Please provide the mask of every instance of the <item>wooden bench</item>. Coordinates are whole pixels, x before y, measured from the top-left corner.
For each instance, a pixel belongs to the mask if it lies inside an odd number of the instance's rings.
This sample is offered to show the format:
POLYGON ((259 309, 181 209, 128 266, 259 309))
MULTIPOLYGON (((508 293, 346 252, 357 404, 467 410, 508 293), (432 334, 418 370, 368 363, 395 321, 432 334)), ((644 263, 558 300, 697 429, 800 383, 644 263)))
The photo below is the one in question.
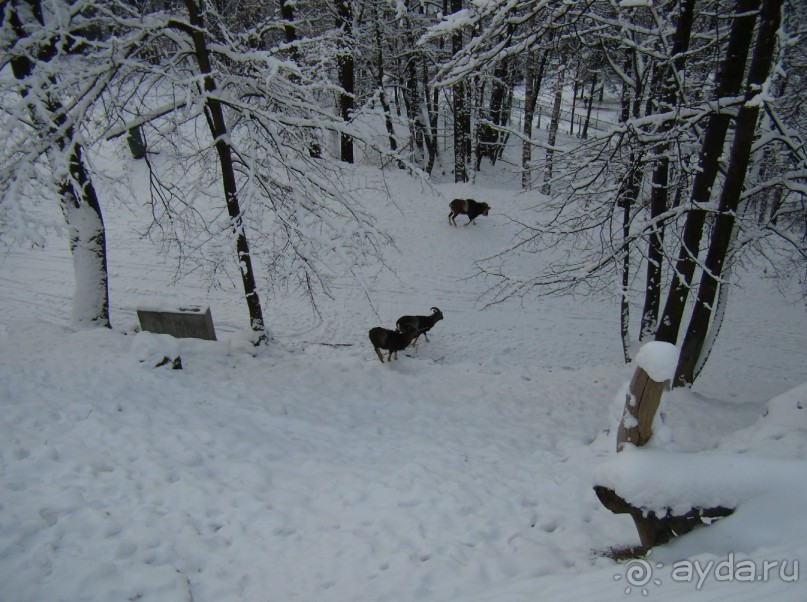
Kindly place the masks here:
MULTIPOLYGON (((601 485, 595 485, 594 490, 599 500, 607 509, 616 514, 630 514, 638 531, 643 552, 649 551, 652 547, 666 543, 672 538, 686 533, 714 519, 730 515, 734 509, 720 506, 709 508, 692 508, 684 514, 674 514, 668 510, 662 515, 652 510, 634 506, 612 489, 601 485)), ((617 452, 621 452, 629 444, 639 447, 644 446, 652 436, 652 425, 664 391, 669 388, 670 381, 657 382, 640 366, 635 371, 628 390, 622 419, 617 432, 617 452)))

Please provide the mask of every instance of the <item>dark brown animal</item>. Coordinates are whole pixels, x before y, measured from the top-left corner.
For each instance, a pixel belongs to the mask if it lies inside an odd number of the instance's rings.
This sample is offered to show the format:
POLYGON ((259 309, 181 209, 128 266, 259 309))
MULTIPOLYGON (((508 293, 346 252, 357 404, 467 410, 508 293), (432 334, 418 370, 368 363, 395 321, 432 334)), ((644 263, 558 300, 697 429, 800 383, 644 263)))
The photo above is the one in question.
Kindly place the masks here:
POLYGON ((417 331, 411 331, 401 332, 389 330, 381 327, 375 327, 369 330, 369 338, 380 361, 385 362, 379 349, 389 350, 387 361, 391 361, 393 353, 397 361, 397 352, 406 348, 419 334, 417 331))
POLYGON ((415 345, 417 343, 417 339, 422 333, 428 343, 428 338, 426 334, 437 322, 443 319, 443 313, 436 307, 431 307, 432 314, 428 316, 409 315, 400 317, 396 323, 397 330, 402 333, 408 331, 416 330, 417 334, 414 340, 415 345))
POLYGON ((471 223, 475 223, 474 219, 480 215, 487 216, 490 206, 485 202, 478 202, 472 199, 455 199, 450 202, 449 206, 451 211, 449 214, 449 223, 456 225, 455 217, 459 215, 464 214, 469 217, 469 221, 467 225, 471 223))

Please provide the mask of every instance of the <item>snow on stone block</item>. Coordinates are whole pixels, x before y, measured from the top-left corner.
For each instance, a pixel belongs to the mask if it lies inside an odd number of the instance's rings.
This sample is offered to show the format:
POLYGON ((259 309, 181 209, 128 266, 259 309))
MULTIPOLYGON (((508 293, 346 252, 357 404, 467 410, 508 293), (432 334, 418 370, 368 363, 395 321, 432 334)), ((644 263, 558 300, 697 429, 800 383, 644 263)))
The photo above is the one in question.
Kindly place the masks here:
POLYGON ((216 336, 211 313, 209 307, 205 308, 197 306, 184 306, 177 308, 152 307, 138 309, 137 314, 142 330, 160 334, 168 334, 178 338, 197 338, 205 340, 216 340, 216 336))

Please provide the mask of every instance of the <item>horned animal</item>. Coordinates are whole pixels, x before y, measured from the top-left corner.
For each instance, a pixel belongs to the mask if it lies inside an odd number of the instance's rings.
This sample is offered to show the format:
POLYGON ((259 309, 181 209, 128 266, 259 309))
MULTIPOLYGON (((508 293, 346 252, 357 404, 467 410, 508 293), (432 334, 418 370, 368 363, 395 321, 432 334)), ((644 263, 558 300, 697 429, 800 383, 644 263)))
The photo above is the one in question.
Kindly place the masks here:
POLYGON ((455 218, 459 215, 464 214, 469 217, 469 221, 467 225, 474 222, 475 218, 481 215, 487 216, 490 206, 485 202, 478 202, 472 199, 453 199, 450 203, 449 223, 456 226, 455 218))
POLYGON ((418 331, 411 331, 401 332, 389 330, 382 327, 375 327, 369 330, 369 338, 380 361, 384 364, 384 359, 379 349, 389 350, 387 361, 391 361, 393 353, 397 361, 397 352, 406 348, 418 335, 418 331))
POLYGON ((402 333, 408 331, 415 331, 417 334, 414 340, 415 345, 417 343, 417 339, 422 333, 428 343, 429 340, 426 334, 437 322, 443 319, 443 313, 436 307, 431 307, 432 314, 428 316, 408 315, 400 317, 396 323, 397 330, 402 333))

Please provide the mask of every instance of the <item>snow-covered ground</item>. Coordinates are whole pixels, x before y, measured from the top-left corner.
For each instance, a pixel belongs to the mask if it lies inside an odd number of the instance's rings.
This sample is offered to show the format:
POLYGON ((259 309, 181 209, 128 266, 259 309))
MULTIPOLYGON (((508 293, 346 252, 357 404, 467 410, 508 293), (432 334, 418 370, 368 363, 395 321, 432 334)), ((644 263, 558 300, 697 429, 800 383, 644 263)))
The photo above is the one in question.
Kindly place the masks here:
POLYGON ((299 297, 262 298, 273 343, 256 355, 245 341, 246 309, 237 288, 220 291, 190 277, 173 284, 175 264, 139 235, 147 217, 108 199, 104 208, 108 230, 113 330, 74 330, 69 323, 73 271, 64 239, 55 234, 44 248, 7 248, 0 263, 0 598, 9 602, 60 600, 194 602, 257 600, 318 602, 620 600, 646 594, 653 599, 807 600, 807 532, 803 515, 807 500, 807 390, 805 305, 759 276, 747 276, 732 297, 725 326, 703 375, 692 390, 669 393, 652 466, 615 455, 615 430, 632 367, 622 365, 615 298, 533 298, 483 309, 477 300, 486 283, 472 278, 472 261, 503 246, 514 233, 509 219, 536 199, 482 173, 474 185, 424 184, 399 173, 388 173, 384 185, 394 200, 364 192, 362 201, 397 242, 385 258, 392 272, 365 265, 366 290, 345 277, 314 314, 299 297), (737 514, 654 551, 648 559, 620 565, 604 554, 639 542, 632 520, 603 509, 591 488, 603 478, 646 493, 648 503, 702 493, 707 486, 739 505, 737 514), (155 305, 209 304, 220 341, 179 340, 183 369, 154 368, 149 353, 165 344, 152 334, 137 332, 136 307, 155 305), (369 327, 392 327, 400 314, 425 313, 434 305, 446 315, 429 336, 390 365, 379 363, 366 337, 369 327), (449 227, 447 201, 456 196, 487 200, 494 209, 474 226, 449 227))

